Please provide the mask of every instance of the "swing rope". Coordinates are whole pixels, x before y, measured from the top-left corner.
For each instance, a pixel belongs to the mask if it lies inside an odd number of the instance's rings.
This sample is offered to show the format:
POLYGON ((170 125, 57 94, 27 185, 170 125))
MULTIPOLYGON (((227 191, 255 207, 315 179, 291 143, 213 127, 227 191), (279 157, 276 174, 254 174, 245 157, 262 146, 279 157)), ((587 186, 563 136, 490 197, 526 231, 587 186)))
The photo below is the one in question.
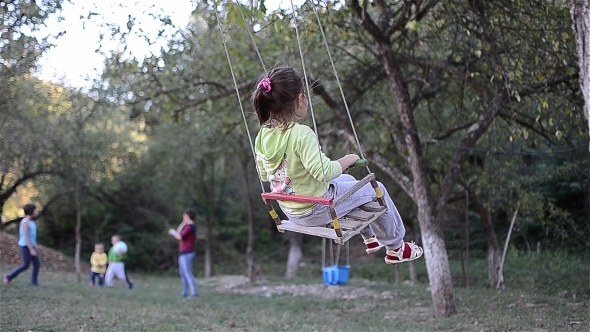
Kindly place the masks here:
MULTIPOLYGON (((264 62, 260 52, 257 46, 253 37, 252 31, 249 25, 246 24, 248 33, 253 46, 260 62, 263 68, 264 72, 268 72, 264 62)), ((241 6, 238 2, 237 5, 241 16, 244 21, 246 23, 246 19, 241 7, 241 6)))
MULTIPOLYGON (((251 134, 247 124, 246 118, 239 91, 227 45, 224 36, 220 19, 219 14, 216 9, 215 13, 225 53, 230 69, 242 115, 248 136, 253 157, 256 161, 256 154, 253 147, 251 134)), ((297 41, 303 72, 308 99, 311 100, 311 94, 305 64, 298 25, 295 17, 296 13, 293 1, 291 0, 291 7, 295 23, 295 29, 297 36, 297 41)), ((247 27, 250 40, 254 48, 262 66, 266 73, 267 70, 257 45, 252 34, 250 27, 247 27)), ((313 103, 308 102, 316 135, 319 137, 315 115, 313 108, 313 103)), ((334 261, 332 243, 330 243, 330 252, 332 256, 332 264, 338 265, 340 257, 340 246, 337 247, 336 258, 334 261)), ((326 265, 325 251, 325 238, 322 238, 323 257, 322 262, 322 270, 326 265)), ((328 184, 326 180, 324 162, 321 163, 325 188, 328 189, 328 184)), ((347 265, 350 265, 349 245, 346 241, 346 257, 347 265)), ((264 192, 264 188, 257 163, 256 169, 262 190, 264 192)), ((243 20, 246 21, 245 16, 240 5, 238 3, 238 9, 243 20)), ((341 86, 340 80, 337 78, 339 88, 342 95, 344 93, 341 86)), ((330 60, 333 69, 336 70, 332 59, 331 54, 329 54, 330 60)), ((352 119, 348 110, 348 106, 346 106, 347 112, 352 125, 352 119)), ((321 154, 321 147, 318 139, 318 153, 321 154)), ((360 144, 356 135, 356 131, 354 131, 356 141, 360 148, 360 144)), ((326 47, 327 45, 322 28, 322 33, 326 47)), ((316 11, 316 15, 319 24, 319 17, 316 11)))
MULTIPOLYGON (((224 35, 222 27, 217 9, 215 9, 216 17, 220 33, 221 38, 223 43, 225 52, 228 62, 234 85, 235 90, 244 122, 250 145, 250 148, 255 161, 256 156, 250 132, 247 123, 247 121, 240 94, 236 79, 235 74, 224 35)), ((261 188, 263 192, 265 191, 261 176, 256 162, 255 162, 256 168, 257 173, 261 188)))
MULTIPOLYGON (((345 96, 334 62, 331 53, 324 30, 319 16, 315 4, 312 5, 312 6, 322 37, 332 68, 343 102, 354 136, 361 159, 365 159, 364 155, 354 124, 345 96)), ((368 173, 371 173, 367 162, 366 167, 368 173)))
MULTIPOLYGON (((346 98, 342 86, 327 40, 324 29, 319 16, 315 3, 311 4, 321 33, 323 42, 327 52, 329 59, 343 102, 353 133, 355 140, 361 159, 365 159, 364 153, 358 137, 346 98)), ((311 95, 309 83, 307 79, 307 74, 300 37, 294 4, 292 0, 290 0, 299 54, 306 86, 306 90, 310 112, 312 116, 314 131, 319 140, 319 136, 313 106, 311 102, 311 95)), ((254 158, 256 160, 255 152, 253 147, 251 135, 247 123, 236 82, 229 54, 223 33, 221 29, 221 24, 216 10, 216 16, 225 50, 228 61, 234 82, 234 86, 239 99, 240 107, 245 122, 249 140, 254 158)), ((247 25, 247 30, 252 44, 264 71, 268 72, 259 49, 254 39, 251 28, 247 25)), ((322 161, 322 168, 324 187, 329 188, 325 177, 325 169, 322 161)), ((238 9, 243 20, 247 22, 240 4, 237 3, 238 9)), ((321 147, 318 139, 318 153, 321 154, 321 147)), ((367 163, 365 166, 368 173, 372 173, 367 163)), ((261 179, 261 187, 263 192, 265 192, 261 179)), ((260 174, 257 166, 258 176, 260 174)))
MULTIPOLYGON (((336 252, 336 258, 334 259, 333 243, 332 240, 329 244, 330 257, 330 261, 332 265, 336 265, 336 267, 339 263, 340 249, 342 245, 338 246, 336 252)), ((326 258, 327 260, 326 253, 326 238, 322 238, 322 266, 321 264, 322 271, 326 266, 326 258)), ((350 251, 349 242, 347 241, 345 245, 346 245, 346 265, 350 267, 350 251)))
MULTIPOLYGON (((302 45, 301 47, 300 37, 297 20, 296 13, 294 5, 293 0, 290 0, 291 7, 292 11, 297 43, 302 67, 308 101, 308 105, 312 118, 313 125, 315 134, 318 139, 318 153, 321 157, 321 149, 318 132, 317 125, 314 112, 313 103, 311 103, 311 95, 309 83, 304 59, 303 54, 302 45)), ((327 191, 329 188, 326 179, 325 169, 324 164, 322 159, 319 160, 322 160, 321 165, 322 172, 324 185, 327 191)))
MULTIPOLYGON (((382 208, 378 210, 368 210, 377 212, 366 219, 370 222, 385 212, 381 191, 367 164, 365 165, 369 174, 356 185, 338 199, 291 195, 287 199, 286 195, 265 193, 264 185, 261 177, 261 173, 258 165, 253 140, 248 125, 237 82, 224 33, 218 11, 215 10, 216 17, 235 89, 255 164, 262 192, 262 198, 272 218, 281 232, 286 230, 318 236, 332 238, 335 242, 343 244, 352 236, 358 232, 343 234, 341 228, 340 223, 334 209, 335 205, 365 184, 371 182, 376 194, 379 204, 382 208), (287 224, 283 225, 269 200, 287 200, 326 205, 336 237, 327 233, 297 228, 287 224)), ((321 156, 321 148, 313 104, 311 100, 311 90, 304 59, 296 12, 293 0, 291 0, 291 7, 293 14, 293 20, 296 33, 299 56, 301 61, 305 83, 307 100, 313 123, 313 128, 318 139, 317 144, 318 152, 321 156)), ((345 108, 358 148, 360 156, 364 159, 364 155, 352 119, 336 69, 319 16, 314 3, 313 8, 322 36, 339 89, 344 101, 345 108)), ((266 68, 259 49, 253 35, 251 27, 247 27, 250 39, 262 66, 266 73, 266 68)), ((327 190, 329 189, 325 174, 326 170, 322 161, 323 182, 327 190)), ((245 16, 239 3, 237 7, 245 23, 245 16)), ((338 262, 340 251, 339 245, 336 260, 338 262)), ((348 247, 347 248, 347 264, 349 264, 348 247)), ((352 220, 357 220, 359 216, 355 216, 352 220)))

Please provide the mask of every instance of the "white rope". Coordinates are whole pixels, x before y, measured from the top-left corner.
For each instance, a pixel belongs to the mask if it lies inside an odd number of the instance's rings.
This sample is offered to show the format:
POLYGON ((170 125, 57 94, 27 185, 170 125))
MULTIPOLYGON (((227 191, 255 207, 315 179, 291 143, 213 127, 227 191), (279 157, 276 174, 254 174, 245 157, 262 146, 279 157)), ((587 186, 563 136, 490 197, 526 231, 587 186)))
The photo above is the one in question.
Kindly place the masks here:
MULTIPOLYGON (((365 159, 360 142, 358 138, 352 118, 349 109, 343 90, 332 56, 328 44, 327 39, 325 35, 324 30, 322 25, 316 8, 315 3, 312 3, 312 7, 318 23, 319 28, 321 32, 324 43, 337 83, 347 114, 348 118, 350 122, 351 126, 360 155, 361 159, 365 159)), ((367 162, 366 168, 368 172, 371 173, 367 162)))
POLYGON ((248 126, 246 117, 242 103, 240 93, 237 84, 233 67, 224 36, 221 23, 219 17, 217 9, 215 9, 216 17, 218 24, 221 37, 228 62, 230 69, 234 86, 243 118, 249 141, 252 154, 254 158, 256 169, 262 192, 265 192, 264 186, 262 181, 256 160, 256 156, 254 148, 254 145, 252 141, 250 132, 248 126))
MULTIPOLYGON (((254 46, 256 53, 263 68, 264 72, 267 72, 267 69, 257 46, 254 40, 251 28, 248 24, 247 29, 253 46, 254 46)), ((237 3, 239 11, 245 23, 246 19, 241 7, 242 6, 238 3, 237 3)), ((256 4, 253 4, 254 8, 258 7, 257 6, 257 2, 256 4)))
MULTIPOLYGON (((313 104, 311 101, 311 96, 309 84, 307 77, 307 74, 303 54, 300 38, 295 8, 292 0, 290 2, 293 15, 293 20, 296 33, 297 44, 299 49, 300 58, 302 66, 303 74, 306 87, 306 91, 308 98, 308 107, 311 113, 314 130, 316 134, 318 141, 318 153, 321 161, 321 149, 315 116, 313 108, 313 104)), ((325 168, 322 160, 321 165, 324 185, 328 191, 328 185, 326 178, 325 168)))

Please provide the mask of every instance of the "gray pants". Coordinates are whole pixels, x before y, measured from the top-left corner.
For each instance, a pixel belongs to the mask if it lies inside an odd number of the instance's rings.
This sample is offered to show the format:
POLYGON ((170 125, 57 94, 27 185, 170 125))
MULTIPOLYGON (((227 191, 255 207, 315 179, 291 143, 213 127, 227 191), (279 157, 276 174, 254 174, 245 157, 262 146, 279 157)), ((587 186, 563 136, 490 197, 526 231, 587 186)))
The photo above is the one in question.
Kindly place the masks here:
POLYGON ((114 277, 116 277, 121 280, 126 280, 125 270, 125 266, 123 262, 112 262, 108 264, 108 266, 107 270, 105 274, 105 282, 108 287, 113 287, 113 281, 114 277))
MULTIPOLYGON (((379 241, 389 249, 397 249, 403 245, 403 239, 405 235, 405 229, 401 217, 383 184, 379 182, 377 182, 383 194, 383 198, 387 207, 387 212, 378 218, 361 232, 361 236, 365 239, 375 235, 379 241)), ((376 198, 376 194, 370 183, 369 183, 338 204, 334 207, 337 217, 340 218, 344 216, 354 209, 364 204, 374 201, 376 198)), ((298 215, 289 214, 285 212, 290 221, 303 226, 324 226, 331 223, 327 207, 323 205, 318 204, 313 207, 311 211, 298 215)), ((330 182, 328 190, 324 196, 325 197, 334 199, 346 192, 358 182, 353 176, 347 174, 343 174, 330 182)))

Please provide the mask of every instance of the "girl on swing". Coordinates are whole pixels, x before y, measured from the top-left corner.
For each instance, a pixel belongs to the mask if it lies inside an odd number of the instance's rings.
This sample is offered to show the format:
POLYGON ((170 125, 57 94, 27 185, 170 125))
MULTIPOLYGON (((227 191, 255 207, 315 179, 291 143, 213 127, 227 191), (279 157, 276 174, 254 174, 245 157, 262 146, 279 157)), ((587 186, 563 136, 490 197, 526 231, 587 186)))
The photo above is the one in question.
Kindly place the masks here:
MULTIPOLYGON (((331 160, 322 152, 318 153, 318 139, 311 128, 295 122, 305 117, 308 109, 308 101, 304 90, 305 86, 303 75, 292 67, 280 67, 271 70, 264 74, 252 95, 253 105, 261 127, 255 141, 256 160, 262 180, 270 182, 272 192, 330 198, 335 199, 358 182, 352 175, 342 174, 360 158, 357 154, 349 154, 335 161, 331 160), (325 187, 324 176, 329 185, 325 187)), ((414 260, 422 256, 424 249, 412 242, 404 242, 405 228, 398 212, 385 187, 378 181, 388 211, 361 232, 367 254, 371 254, 386 246, 385 262, 390 265, 414 260)), ((279 201, 279 205, 290 221, 303 226, 325 226, 330 219, 326 206, 320 204, 279 201)), ((335 206, 337 217, 341 218, 357 207, 375 200, 376 195, 372 185, 368 184, 335 206)))

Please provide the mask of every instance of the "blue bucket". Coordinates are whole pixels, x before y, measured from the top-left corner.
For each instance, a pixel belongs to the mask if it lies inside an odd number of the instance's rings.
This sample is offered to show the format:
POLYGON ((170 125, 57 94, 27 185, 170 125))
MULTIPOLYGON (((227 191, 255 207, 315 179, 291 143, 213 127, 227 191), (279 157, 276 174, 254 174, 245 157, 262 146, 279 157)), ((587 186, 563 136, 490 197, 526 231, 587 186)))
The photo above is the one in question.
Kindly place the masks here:
POLYGON ((325 285, 343 285, 347 283, 349 278, 350 266, 328 266, 323 269, 323 277, 325 285))

